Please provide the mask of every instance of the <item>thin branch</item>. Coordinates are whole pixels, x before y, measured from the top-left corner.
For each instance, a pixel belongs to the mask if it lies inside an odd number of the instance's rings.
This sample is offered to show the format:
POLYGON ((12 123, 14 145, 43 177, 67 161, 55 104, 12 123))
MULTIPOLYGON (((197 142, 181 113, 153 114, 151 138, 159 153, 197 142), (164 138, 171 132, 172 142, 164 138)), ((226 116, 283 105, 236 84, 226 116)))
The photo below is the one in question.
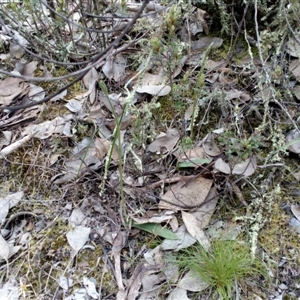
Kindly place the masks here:
MULTIPOLYGON (((134 25, 144 9, 150 0, 144 0, 143 4, 138 11, 135 16, 127 25, 118 38, 102 51, 92 58, 90 64, 82 70, 72 73, 78 75, 79 73, 79 76, 71 82, 56 92, 47 96, 42 100, 24 105, 18 106, 12 106, 0 107, 0 111, 7 110, 11 112, 17 110, 34 106, 39 105, 48 101, 73 85, 80 80, 87 74, 89 70, 97 65, 104 60, 110 51, 117 48, 120 43, 125 36, 131 29, 133 25, 134 25)), ((26 76, 13 76, 15 77, 22 78, 25 80, 31 80, 26 76)), ((12 75, 9 73, 8 71, 9 75, 12 75)), ((31 78, 33 77, 28 77, 31 78)), ((32 78, 35 79, 37 78, 32 78)))

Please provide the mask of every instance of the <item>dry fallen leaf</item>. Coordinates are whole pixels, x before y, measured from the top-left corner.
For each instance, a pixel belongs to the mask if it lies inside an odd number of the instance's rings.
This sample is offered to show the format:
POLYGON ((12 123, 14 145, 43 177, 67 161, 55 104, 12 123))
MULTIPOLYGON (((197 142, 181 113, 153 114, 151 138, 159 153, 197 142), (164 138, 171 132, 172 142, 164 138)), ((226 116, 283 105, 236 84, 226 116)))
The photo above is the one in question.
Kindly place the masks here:
POLYGON ((4 259, 7 265, 6 267, 7 269, 7 278, 9 278, 9 266, 8 259, 10 255, 10 249, 9 245, 6 241, 2 236, 0 233, 0 258, 4 259))
POLYGON ((162 153, 170 152, 175 146, 179 139, 180 135, 177 129, 169 129, 166 133, 162 133, 157 137, 155 141, 154 141, 148 146, 147 150, 151 152, 162 153))
POLYGON ((172 78, 174 79, 175 78, 181 73, 182 69, 185 65, 188 59, 188 55, 183 56, 180 60, 180 61, 176 67, 172 74, 172 78))
POLYGON ((102 68, 102 70, 106 77, 111 80, 112 79, 116 80, 114 81, 119 81, 125 75, 126 61, 122 54, 117 54, 116 56, 110 55, 107 59, 105 63, 102 68))
MULTIPOLYGON (((62 174, 57 174, 55 178, 53 178, 55 184, 62 184, 66 182, 72 181, 76 176, 79 176, 85 172, 89 172, 96 169, 104 163, 100 160, 98 156, 103 154, 103 145, 100 140, 96 139, 97 140, 92 140, 89 138, 84 138, 81 142, 77 144, 73 151, 73 155, 65 162, 66 172, 62 174)), ((115 156, 115 152, 113 150, 113 160, 115 156)), ((104 147, 109 146, 104 144, 104 147)))
POLYGON ((68 220, 69 224, 70 225, 74 227, 76 226, 85 225, 86 223, 86 217, 80 208, 75 208, 72 212, 68 220))
POLYGON ((13 132, 11 131, 1 131, 0 134, 0 150, 4 147, 2 146, 7 146, 9 145, 11 141, 13 136, 13 132))
POLYGON ((43 98, 44 100, 45 94, 44 89, 42 87, 34 85, 35 84, 30 84, 29 87, 28 97, 29 97, 31 101, 37 102, 42 100, 43 98))
POLYGON ((83 284, 86 290, 88 295, 93 299, 99 299, 99 294, 96 290, 96 286, 95 281, 87 277, 83 277, 83 284))
POLYGON ((89 236, 91 229, 83 226, 77 226, 73 229, 72 229, 66 234, 67 238, 69 244, 73 250, 73 255, 77 254, 79 251, 85 244, 89 238, 89 236))
POLYGON ((25 65, 21 73, 23 76, 34 77, 34 72, 36 71, 38 63, 37 61, 33 61, 25 65))
POLYGON ((164 272, 165 275, 168 283, 175 284, 178 280, 181 275, 180 273, 178 264, 177 264, 174 262, 167 262, 163 272, 164 272))
POLYGON ((187 210, 199 207, 205 200, 208 195, 212 185, 213 180, 205 178, 199 177, 193 180, 189 183, 181 181, 171 186, 169 190, 161 197, 161 201, 159 203, 159 208, 169 209, 176 210, 174 211, 181 210, 187 210))
POLYGON ((195 37, 198 33, 202 33, 204 31, 203 26, 199 20, 198 21, 195 17, 194 20, 189 20, 191 21, 187 23, 187 27, 189 27, 189 30, 191 34, 191 36, 195 37))
POLYGON ((140 86, 135 90, 139 93, 144 93, 156 96, 164 96, 169 94, 171 90, 171 87, 168 85, 142 85, 144 86, 140 86))
POLYGON ((73 117, 67 116, 63 117, 59 116, 50 121, 46 121, 42 123, 38 124, 31 124, 26 127, 25 128, 22 133, 23 136, 31 133, 35 131, 38 131, 35 135, 35 137, 43 140, 48 138, 53 134, 62 134, 66 136, 71 137, 72 135, 70 131, 71 129, 71 118, 73 117))
POLYGON ((138 264, 134 270, 132 275, 128 282, 127 289, 126 288, 127 294, 127 298, 123 298, 126 299, 130 299, 135 300, 140 293, 140 288, 142 283, 142 279, 152 274, 156 273, 162 269, 163 265, 159 264, 155 265, 150 265, 146 262, 142 262, 138 264))
POLYGON ((197 158, 201 158, 202 159, 206 158, 205 152, 204 151, 202 147, 195 147, 191 149, 189 149, 183 153, 179 155, 180 154, 174 153, 174 154, 177 158, 178 162, 184 162, 182 161, 192 160, 197 158))
POLYGON ((203 142, 202 146, 206 154, 213 157, 221 154, 221 150, 220 149, 215 142, 215 138, 213 133, 209 133, 203 140, 203 142))
POLYGON ((67 95, 67 89, 63 91, 57 95, 50 99, 52 100, 49 101, 54 102, 55 102, 63 98, 67 95))
POLYGON ((221 172, 225 174, 231 174, 231 170, 229 164, 225 162, 222 158, 218 158, 215 162, 214 169, 221 172))
POLYGON ((161 248, 163 250, 173 250, 177 251, 181 249, 190 247, 192 245, 198 241, 194 238, 188 233, 185 225, 183 225, 179 227, 179 228, 176 232, 176 234, 178 238, 177 240, 172 240, 166 239, 162 241, 161 248))
POLYGON ((22 93, 27 87, 27 83, 24 82, 24 80, 18 78, 8 77, 6 78, 0 82, 0 105, 2 105, 6 106, 10 104, 11 104, 12 100, 22 93))
POLYGON ((20 299, 21 289, 19 286, 19 284, 14 277, 15 276, 10 276, 7 282, 2 285, 1 284, 0 293, 1 300, 18 300, 20 299))
POLYGON ((170 93, 171 89, 172 88, 168 85, 164 84, 164 76, 161 74, 157 74, 157 75, 145 72, 144 76, 141 81, 138 82, 139 85, 136 90, 139 93, 146 93, 152 95, 160 96, 164 96, 170 93))
POLYGON ((300 179, 300 172, 296 172, 291 174, 293 175, 295 179, 299 181, 300 179))
POLYGON ((300 132, 296 130, 292 130, 286 135, 287 149, 292 152, 298 154, 300 153, 300 132))
POLYGON ((66 276, 60 276, 57 282, 60 287, 65 291, 67 291, 72 287, 74 283, 73 284, 73 279, 69 277, 68 279, 66 276))
POLYGON ((298 40, 299 42, 299 34, 296 34, 295 38, 292 36, 290 36, 289 40, 288 38, 286 52, 292 56, 295 57, 300 58, 300 46, 298 40))
POLYGON ((205 19, 207 19, 208 15, 208 13, 204 10, 198 8, 197 11, 197 18, 200 23, 201 24, 206 35, 209 35, 209 28, 205 19))
POLYGON ((251 96, 250 95, 246 93, 235 89, 231 89, 230 91, 224 91, 225 96, 226 95, 225 99, 228 100, 237 99, 241 100, 242 103, 247 102, 251 100, 251 96))
POLYGON ((171 220, 171 219, 175 217, 173 215, 169 215, 163 214, 164 215, 153 216, 148 218, 144 217, 145 218, 139 217, 141 218, 134 217, 130 217, 138 224, 155 223, 159 223, 159 224, 163 222, 167 222, 171 220))
POLYGON ((296 218, 291 218, 290 222, 289 220, 289 225, 295 230, 299 233, 300 233, 300 221, 296 218))
POLYGON ((187 290, 182 289, 177 287, 178 288, 173 289, 169 295, 167 299, 168 300, 179 300, 177 299, 184 300, 191 300, 191 299, 187 297, 187 290))
POLYGON ((159 298, 162 288, 163 288, 162 285, 165 280, 165 277, 158 273, 159 274, 145 274, 143 278, 142 279, 142 287, 141 292, 140 290, 141 295, 138 299, 138 300, 142 300, 157 299, 159 298))
POLYGON ((200 228, 203 229, 207 227, 210 222, 210 220, 215 211, 215 208, 218 201, 219 196, 218 198, 216 187, 214 185, 210 190, 209 194, 206 198, 206 203, 201 205, 201 206, 191 213, 197 220, 200 228))
POLYGON ((231 87, 236 86, 239 80, 238 75, 234 73, 231 69, 227 68, 220 68, 221 71, 218 78, 219 82, 223 85, 226 85, 227 87, 231 87))
POLYGON ((223 43, 223 39, 215 37, 202 37, 197 40, 191 42, 191 47, 193 51, 202 49, 206 49, 212 44, 211 48, 214 49, 219 48, 223 43))
POLYGON ((191 119, 191 118, 194 113, 195 109, 193 104, 191 104, 186 110, 184 115, 184 119, 187 121, 191 119))
POLYGON ((120 254, 121 250, 122 250, 126 243, 127 237, 127 235, 125 231, 118 231, 118 232, 114 239, 111 252, 111 256, 114 256, 120 254))
POLYGON ((64 106, 67 108, 72 112, 77 114, 82 112, 82 101, 74 100, 76 99, 72 99, 70 100, 69 100, 67 104, 64 106))
POLYGON ((2 198, 1 196, 0 201, 0 221, 3 225, 4 220, 5 220, 10 209, 17 205, 20 202, 24 195, 24 193, 25 192, 21 191, 11 194, 10 194, 2 198))
POLYGON ((298 205, 291 205, 291 210, 295 217, 300 221, 300 206, 298 205))
POLYGON ((8 244, 4 238, 3 238, 1 234, 0 235, 0 257, 6 261, 8 264, 8 259, 10 255, 10 249, 8 244))
POLYGON ((182 217, 183 221, 186 226, 187 230, 191 235, 193 238, 197 239, 201 246, 207 251, 210 249, 210 243, 204 232, 201 227, 201 221, 198 221, 196 217, 193 214, 182 211, 182 217))
POLYGON ((205 290, 209 285, 201 279, 199 275, 192 270, 190 270, 178 283, 178 287, 189 291, 198 292, 205 290))
POLYGON ((290 62, 289 69, 295 77, 299 83, 300 79, 300 63, 299 59, 295 59, 297 60, 293 60, 291 63, 290 62))
POLYGON ((237 175, 241 175, 246 176, 244 177, 251 176, 256 171, 257 167, 257 162, 256 157, 257 156, 253 155, 251 157, 240 163, 235 165, 232 170, 232 174, 237 175))
POLYGON ((207 236, 211 239, 216 240, 216 239, 227 240, 236 240, 237 236, 242 232, 242 226, 232 222, 230 222, 218 221, 213 224, 212 223, 206 231, 207 236))
POLYGON ((299 85, 295 85, 292 90, 293 92, 293 93, 297 99, 298 100, 300 100, 300 86, 299 85))

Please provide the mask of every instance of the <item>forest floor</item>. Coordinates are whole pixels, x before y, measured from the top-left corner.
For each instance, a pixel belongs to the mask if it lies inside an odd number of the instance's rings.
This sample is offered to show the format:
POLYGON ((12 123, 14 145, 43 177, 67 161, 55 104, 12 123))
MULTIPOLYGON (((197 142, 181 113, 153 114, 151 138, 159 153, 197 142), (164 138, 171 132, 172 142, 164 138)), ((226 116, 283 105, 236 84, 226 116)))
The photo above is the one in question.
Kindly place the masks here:
POLYGON ((0 5, 0 74, 0 192, 1 233, 0 238, 1 276, 0 299, 74 299, 169 299, 300 299, 300 258, 298 245, 300 229, 300 172, 299 167, 300 137, 299 125, 300 111, 300 34, 292 29, 300 26, 299 4, 280 0, 269 6, 251 4, 229 5, 222 1, 194 6, 184 1, 151 2, 144 5, 131 0, 101 4, 101 19, 91 3, 82 9, 80 1, 65 1, 63 17, 51 6, 42 2, 29 12, 28 4, 9 2, 0 5))

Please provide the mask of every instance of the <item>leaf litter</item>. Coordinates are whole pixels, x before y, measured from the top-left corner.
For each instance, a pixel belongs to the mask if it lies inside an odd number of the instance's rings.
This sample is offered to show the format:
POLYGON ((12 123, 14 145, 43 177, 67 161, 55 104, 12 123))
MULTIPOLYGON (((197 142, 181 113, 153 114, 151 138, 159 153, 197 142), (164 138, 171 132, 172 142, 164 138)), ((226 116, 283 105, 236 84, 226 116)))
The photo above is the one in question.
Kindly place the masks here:
MULTIPOLYGON (((54 275, 57 280, 58 288, 64 291, 65 299, 97 299, 108 292, 102 290, 103 277, 72 276, 78 266, 70 266, 74 258, 81 260, 85 251, 95 252, 110 267, 101 264, 104 274, 110 272, 115 284, 111 291, 116 299, 144 299, 161 296, 163 292, 162 285, 165 280, 172 280, 177 287, 172 289, 166 299, 190 299, 187 292, 197 292, 207 289, 207 284, 188 271, 183 277, 170 279, 164 257, 166 251, 176 252, 197 243, 209 252, 211 241, 217 238, 236 239, 242 230, 240 224, 234 219, 221 224, 217 221, 219 200, 230 188, 232 193, 247 209, 252 206, 250 199, 243 197, 243 189, 236 183, 241 181, 245 184, 258 174, 260 165, 272 164, 275 160, 264 159, 255 146, 246 159, 239 157, 242 147, 233 150, 233 136, 222 146, 219 142, 220 134, 236 130, 239 137, 249 134, 250 129, 242 128, 244 119, 255 124, 247 127, 259 127, 257 121, 262 112, 259 101, 270 101, 274 95, 272 89, 266 84, 258 94, 251 82, 262 75, 263 69, 252 57, 251 68, 245 58, 238 66, 210 56, 210 49, 220 50, 225 42, 222 38, 209 36, 209 15, 205 10, 197 8, 183 21, 184 25, 180 32, 180 47, 188 47, 189 52, 180 52, 181 57, 167 74, 165 67, 169 60, 176 59, 173 51, 165 48, 160 58, 152 53, 134 71, 129 64, 131 58, 126 51, 110 52, 103 61, 91 68, 82 79, 80 90, 76 93, 64 91, 53 98, 49 105, 27 108, 13 112, 5 111, 1 114, 0 125, 1 130, 0 152, 3 163, 14 155, 19 158, 18 152, 24 148, 34 157, 29 148, 39 144, 33 165, 40 154, 45 158, 40 168, 49 171, 47 186, 56 209, 47 203, 40 204, 45 210, 46 224, 39 229, 38 220, 27 214, 13 222, 14 228, 1 228, 1 256, 7 264, 7 275, 11 272, 8 265, 12 256, 17 252, 29 253, 32 236, 41 238, 39 233, 44 227, 56 228, 55 215, 62 221, 67 221, 72 228, 63 227, 61 237, 65 244, 58 247, 66 253, 67 262, 57 249, 51 249, 44 255, 51 259, 49 254, 52 250, 68 270, 69 276, 64 276, 65 271, 54 275), (180 116, 189 126, 184 125, 172 111, 172 122, 167 126, 163 116, 177 95, 172 79, 180 80, 189 72, 193 73, 203 63, 204 84, 214 87, 209 91, 215 99, 222 96, 218 122, 214 122, 209 112, 196 114, 195 124, 190 124, 194 113, 193 95, 187 93, 178 95, 184 100, 184 114, 180 116), (183 144, 183 138, 193 126, 198 126, 199 132, 192 146, 186 149, 183 144), (128 216, 122 216, 119 198, 125 191, 128 216), (145 236, 160 237, 155 251, 148 246, 145 236), (156 108, 161 107, 165 97, 171 97, 161 116, 156 108), (60 105, 58 114, 49 113, 51 105, 60 105), (130 246, 135 240, 144 246, 145 253, 139 253, 139 245, 130 246), (249 90, 239 82, 241 77, 249 83, 249 90), (108 90, 101 88, 101 80, 107 82, 108 90), (82 288, 72 288, 75 280, 80 283, 82 288), (211 122, 209 128, 201 129, 205 122, 211 122), (57 201, 55 191, 62 191, 57 201), (200 116, 208 119, 201 123, 200 116), (101 190, 105 185, 105 193, 101 190)), ((0 82, 0 106, 21 105, 43 100, 48 92, 43 87, 20 78, 7 77, 0 82)), ((37 61, 21 62, 24 53, 20 47, 12 42, 7 32, 12 29, 4 27, 0 38, 10 46, 8 56, 16 59, 12 74, 35 78, 40 69, 52 79, 51 71, 37 61)), ((7 222, 11 209, 24 206, 23 192, 12 194, 16 204, 11 203, 9 196, 1 198, 0 210, 2 226, 7 222)), ((296 40, 289 38, 286 51, 293 58, 288 69, 298 82, 299 55, 296 40)), ((298 128, 280 136, 282 149, 298 154, 298 128)), ((160 23, 168 11, 164 5, 150 3, 144 13, 153 12, 152 16, 144 19, 155 25, 160 23)), ((80 10, 70 11, 76 24, 82 16, 80 10)), ((14 32, 21 45, 26 47, 28 43, 18 32, 14 32)), ((88 255, 80 263, 93 271, 88 255)), ((197 90, 200 95, 195 103, 200 107, 206 96, 197 90)), ((291 204, 291 210, 298 220, 299 214, 297 206, 291 204)), ((20 287, 16 282, 10 288, 13 296, 20 287)), ((105 31, 113 28, 107 19, 103 24, 105 31)), ((8 277, 2 288, 4 294, 11 281, 8 277)), ((81 39, 77 27, 72 25, 73 33, 81 39)), ((136 11, 139 5, 135 4, 129 11, 136 11)), ((128 20, 121 19, 122 26, 128 24, 128 20)), ((80 49, 85 52, 84 42, 80 49)), ((296 84, 292 91, 298 91, 296 84)), ((108 13, 109 18, 115 18, 108 13)))

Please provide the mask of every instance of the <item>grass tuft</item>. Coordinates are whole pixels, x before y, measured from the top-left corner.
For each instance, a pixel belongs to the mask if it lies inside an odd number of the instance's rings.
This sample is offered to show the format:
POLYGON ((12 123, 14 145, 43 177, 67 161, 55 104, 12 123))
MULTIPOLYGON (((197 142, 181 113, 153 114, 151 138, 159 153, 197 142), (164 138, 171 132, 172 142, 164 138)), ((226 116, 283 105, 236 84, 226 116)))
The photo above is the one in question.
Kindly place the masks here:
POLYGON ((191 270, 213 289, 215 294, 219 296, 222 299, 232 299, 234 289, 236 283, 240 283, 247 278, 261 275, 265 277, 267 276, 265 267, 259 259, 252 259, 250 248, 235 241, 214 241, 210 250, 207 253, 202 247, 198 245, 182 251, 177 255, 176 262, 180 268, 186 270, 191 270))

